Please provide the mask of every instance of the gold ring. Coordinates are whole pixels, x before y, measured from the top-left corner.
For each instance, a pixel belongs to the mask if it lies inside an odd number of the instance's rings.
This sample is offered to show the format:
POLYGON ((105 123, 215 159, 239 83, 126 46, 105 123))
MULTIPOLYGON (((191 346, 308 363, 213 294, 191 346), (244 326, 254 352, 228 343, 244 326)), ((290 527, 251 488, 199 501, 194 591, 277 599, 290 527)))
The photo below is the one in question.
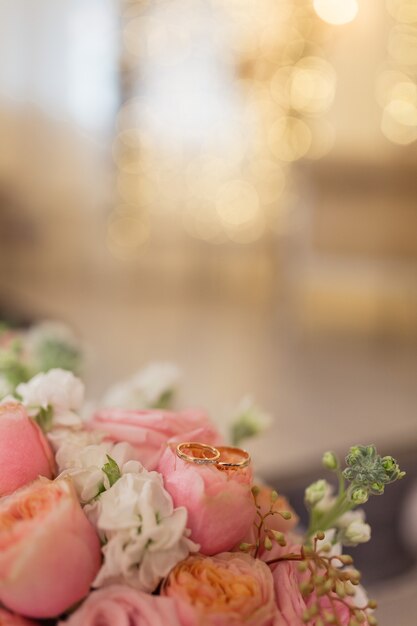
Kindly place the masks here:
POLYGON ((220 454, 220 458, 225 457, 230 459, 230 460, 220 460, 216 461, 216 467, 219 469, 240 469, 249 466, 251 459, 250 455, 247 451, 240 448, 227 446, 219 446, 218 450, 220 454), (239 457, 241 460, 231 460, 234 457, 239 457))
POLYGON ((184 442, 177 445, 176 449, 176 453, 178 457, 187 462, 198 464, 215 464, 220 457, 220 452, 215 447, 197 442, 184 442), (188 450, 188 454, 183 450, 188 450))

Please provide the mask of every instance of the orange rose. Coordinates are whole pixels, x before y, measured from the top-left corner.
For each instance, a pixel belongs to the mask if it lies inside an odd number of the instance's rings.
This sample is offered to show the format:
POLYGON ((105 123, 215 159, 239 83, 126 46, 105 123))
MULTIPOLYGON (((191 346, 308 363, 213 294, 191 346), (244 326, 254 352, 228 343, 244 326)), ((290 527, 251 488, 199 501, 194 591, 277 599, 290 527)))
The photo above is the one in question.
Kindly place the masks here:
POLYGON ((268 565, 243 553, 223 553, 212 557, 206 557, 202 555, 192 556, 177 565, 170 574, 161 593, 175 600, 181 622, 185 626, 241 626, 272 626, 277 612, 274 595, 272 575, 268 565))

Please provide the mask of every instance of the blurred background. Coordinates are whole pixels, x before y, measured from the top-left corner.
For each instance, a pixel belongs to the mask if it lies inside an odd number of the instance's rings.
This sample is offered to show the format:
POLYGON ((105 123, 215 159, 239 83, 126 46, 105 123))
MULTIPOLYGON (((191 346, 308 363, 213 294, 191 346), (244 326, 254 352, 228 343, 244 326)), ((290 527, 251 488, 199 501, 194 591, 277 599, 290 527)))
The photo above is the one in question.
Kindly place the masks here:
POLYGON ((252 392, 274 418, 272 428, 251 445, 259 473, 298 497, 298 482, 317 472, 322 451, 331 448, 343 453, 350 444, 373 442, 402 461, 411 478, 369 513, 375 527, 375 553, 365 552, 361 564, 379 602, 381 625, 415 626, 410 607, 417 609, 415 553, 407 543, 408 534, 417 527, 417 512, 405 519, 417 470, 417 8, 416 0, 55 0, 0 0, 0 317, 19 324, 52 317, 70 325, 89 348, 85 376, 92 399, 151 360, 171 359, 184 371, 183 394, 188 404, 204 406, 215 416, 223 416, 245 392, 252 392))

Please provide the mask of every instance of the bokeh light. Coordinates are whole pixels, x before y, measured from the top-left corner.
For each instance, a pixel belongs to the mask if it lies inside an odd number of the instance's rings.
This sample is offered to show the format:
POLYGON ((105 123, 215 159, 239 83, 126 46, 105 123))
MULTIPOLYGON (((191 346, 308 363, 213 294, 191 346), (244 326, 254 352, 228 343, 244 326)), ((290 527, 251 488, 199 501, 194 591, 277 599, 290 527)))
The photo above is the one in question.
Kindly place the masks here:
POLYGON ((358 12, 358 5, 357 0, 314 0, 313 5, 318 16, 327 23, 335 25, 339 25, 348 23, 354 20, 358 12))

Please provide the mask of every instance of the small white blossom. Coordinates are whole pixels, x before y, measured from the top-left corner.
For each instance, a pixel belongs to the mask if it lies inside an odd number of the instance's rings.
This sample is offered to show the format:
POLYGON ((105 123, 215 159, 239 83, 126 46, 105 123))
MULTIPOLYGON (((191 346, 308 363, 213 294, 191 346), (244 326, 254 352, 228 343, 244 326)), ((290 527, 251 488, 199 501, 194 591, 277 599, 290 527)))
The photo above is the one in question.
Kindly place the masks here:
POLYGON ((176 365, 169 363, 153 363, 136 373, 133 377, 124 382, 119 383, 111 387, 104 396, 101 404, 104 406, 111 406, 128 409, 144 409, 159 406, 166 396, 174 392, 178 386, 182 374, 176 365))
POLYGON ((232 440, 234 445, 238 445, 242 440, 256 436, 262 433, 272 424, 272 420, 271 416, 261 409, 255 402, 252 396, 248 395, 243 398, 234 412, 230 427, 232 440))
POLYGON ((338 539, 344 546, 355 546, 361 543, 365 543, 371 539, 371 528, 369 524, 365 523, 365 512, 362 510, 357 510, 355 511, 351 511, 346 513, 339 518, 337 522, 338 534, 338 539))
POLYGON ((109 489, 101 494, 94 504, 86 506, 84 510, 92 523, 96 526, 100 535, 106 542, 103 548, 104 562, 93 584, 94 588, 116 583, 127 584, 142 591, 153 592, 160 582, 178 562, 187 557, 190 551, 198 551, 198 546, 188 539, 186 530, 187 512, 184 506, 174 509, 172 499, 163 486, 162 477, 157 473, 144 470, 137 473, 126 473, 109 489))
POLYGON ((60 369, 53 369, 45 373, 39 373, 26 383, 19 384, 16 390, 23 403, 27 408, 30 415, 35 417, 41 409, 52 409, 52 426, 57 427, 79 427, 83 424, 77 413, 81 408, 84 400, 84 384, 72 372, 60 369))
POLYGON ((120 475, 131 471, 138 472, 142 470, 142 466, 134 459, 135 451, 128 443, 119 443, 103 442, 99 444, 83 446, 82 439, 78 441, 72 437, 60 447, 56 455, 56 461, 61 472, 60 478, 70 476, 82 504, 90 503, 103 489, 110 488, 109 478, 104 469, 110 458, 117 464, 120 475))
MULTIPOLYGON (((324 479, 320 479, 312 484, 306 488, 305 493, 305 501, 309 506, 318 508, 317 505, 323 503, 331 505, 331 496, 333 489, 331 485, 324 479)), ((320 506, 320 510, 326 510, 322 509, 320 506)))

